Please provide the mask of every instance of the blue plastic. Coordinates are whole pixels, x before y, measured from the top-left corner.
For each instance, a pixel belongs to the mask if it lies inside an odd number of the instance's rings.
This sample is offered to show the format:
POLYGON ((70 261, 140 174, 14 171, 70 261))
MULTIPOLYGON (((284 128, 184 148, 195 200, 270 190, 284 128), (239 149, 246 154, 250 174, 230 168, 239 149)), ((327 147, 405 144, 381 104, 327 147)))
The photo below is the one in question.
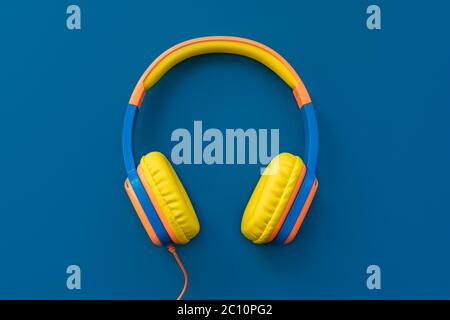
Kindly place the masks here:
POLYGON ((305 156, 307 169, 313 172, 317 171, 316 170, 318 157, 319 143, 319 138, 317 121, 313 104, 309 102, 309 104, 304 105, 302 109, 305 125, 304 129, 305 133, 306 145, 306 152, 305 156))
POLYGON ((306 160, 306 174, 290 210, 283 224, 273 242, 276 243, 281 244, 285 242, 292 230, 299 216, 314 183, 316 177, 315 172, 317 164, 318 152, 318 143, 319 143, 317 122, 313 104, 310 103, 303 106, 302 110, 305 122, 306 154, 305 156, 306 160))
POLYGON ((138 108, 130 103, 127 107, 124 122, 122 134, 122 140, 123 156, 128 178, 137 198, 141 205, 149 221, 162 245, 166 245, 172 243, 172 242, 168 234, 154 208, 146 191, 141 182, 136 170, 136 164, 134 155, 133 140, 133 134, 135 121, 138 108))
POLYGON ((315 178, 315 173, 307 168, 307 171, 304 179, 299 191, 289 212, 284 222, 277 235, 273 241, 274 243, 283 244, 288 237, 292 230, 299 216, 309 194, 313 185, 315 178))

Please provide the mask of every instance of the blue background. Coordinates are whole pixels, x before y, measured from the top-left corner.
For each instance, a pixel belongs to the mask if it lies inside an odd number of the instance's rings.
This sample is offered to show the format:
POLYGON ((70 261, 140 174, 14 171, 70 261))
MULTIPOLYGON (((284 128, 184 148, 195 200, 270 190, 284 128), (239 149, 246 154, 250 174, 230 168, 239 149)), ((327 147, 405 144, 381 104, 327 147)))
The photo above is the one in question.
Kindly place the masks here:
MULTIPOLYGON (((382 9, 382 31, 369 31, 366 27, 368 1, 232 1, 125 1, 76 1, 82 12, 82 31, 69 31, 66 27, 66 8, 71 2, 5 3, 0 13, 1 40, 0 81, 1 95, 0 124, 2 183, 0 187, 0 298, 103 298, 175 298, 182 285, 182 276, 172 257, 163 249, 152 246, 123 190, 124 172, 121 150, 121 129, 126 103, 139 76, 156 56, 174 44, 193 37, 209 35, 233 35, 253 38, 279 51, 294 66, 304 80, 316 105, 320 132, 319 191, 295 242, 287 247, 253 245, 240 234, 240 218, 259 175, 259 165, 180 165, 175 167, 190 196, 201 223, 201 233, 187 246, 177 248, 191 276, 186 298, 450 298, 449 217, 449 104, 450 56, 448 16, 450 6, 442 1, 375 1, 382 9), (66 289, 66 266, 77 263, 82 269, 82 291, 66 289), (366 267, 372 263, 382 267, 382 291, 366 289, 366 267)), ((193 128, 193 120, 202 120, 204 128, 280 128, 280 150, 303 154, 301 117, 289 88, 264 66, 240 56, 215 55, 193 58, 170 71, 147 96, 136 127, 136 156, 157 149, 169 156, 173 145, 169 134, 176 128, 193 128)))

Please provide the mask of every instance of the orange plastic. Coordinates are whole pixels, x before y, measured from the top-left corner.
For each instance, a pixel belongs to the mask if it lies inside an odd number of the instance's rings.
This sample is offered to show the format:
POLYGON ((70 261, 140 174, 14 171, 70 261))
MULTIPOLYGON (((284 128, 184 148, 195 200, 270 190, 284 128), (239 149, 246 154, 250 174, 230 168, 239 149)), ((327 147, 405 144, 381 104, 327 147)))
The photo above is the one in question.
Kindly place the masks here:
POLYGON ((210 41, 222 41, 239 42, 244 43, 258 47, 270 53, 279 60, 282 64, 286 66, 291 73, 296 79, 297 84, 293 90, 300 109, 303 105, 311 102, 309 95, 303 82, 291 65, 280 55, 272 49, 258 42, 244 38, 228 36, 210 36, 208 37, 202 37, 189 40, 178 44, 170 48, 164 52, 157 58, 155 59, 142 75, 133 91, 128 104, 131 104, 140 107, 145 95, 144 81, 157 64, 170 54, 183 47, 196 43, 210 41))
POLYGON ((314 183, 302 209, 300 214, 295 224, 288 237, 285 241, 284 244, 288 244, 293 241, 296 236, 303 221, 308 211, 315 194, 318 186, 318 181, 319 180, 315 179, 314 183))
POLYGON ((311 99, 309 95, 309 94, 303 84, 302 86, 297 85, 293 90, 293 93, 297 103, 300 109, 305 105, 309 103, 311 103, 311 99))
POLYGON ((145 89, 143 80, 141 81, 142 78, 141 78, 136 85, 133 91, 129 101, 129 104, 133 105, 139 108, 141 105, 145 95, 146 91, 145 89))
POLYGON ((150 186, 145 178, 144 174, 140 165, 138 165, 137 170, 138 175, 144 188, 148 195, 154 208, 164 227, 169 235, 169 236, 174 243, 179 244, 179 242, 176 237, 175 233, 172 230, 159 205, 154 194, 153 193, 150 187, 150 186))
POLYGON ((130 183, 128 178, 127 178, 124 184, 127 193, 140 219, 140 220, 144 227, 151 240, 155 245, 160 246, 162 245, 151 225, 133 189, 130 183))
POLYGON ((270 242, 275 238, 284 222, 290 210, 295 199, 299 189, 303 181, 306 171, 306 166, 303 165, 302 171, 301 171, 293 191, 287 203, 282 215, 276 225, 272 233, 267 242, 270 242))
POLYGON ((176 250, 174 246, 172 245, 168 245, 167 247, 170 253, 172 253, 182 272, 184 277, 184 285, 182 290, 177 298, 177 300, 181 300, 187 288, 188 284, 188 275, 186 270, 176 252, 176 250))

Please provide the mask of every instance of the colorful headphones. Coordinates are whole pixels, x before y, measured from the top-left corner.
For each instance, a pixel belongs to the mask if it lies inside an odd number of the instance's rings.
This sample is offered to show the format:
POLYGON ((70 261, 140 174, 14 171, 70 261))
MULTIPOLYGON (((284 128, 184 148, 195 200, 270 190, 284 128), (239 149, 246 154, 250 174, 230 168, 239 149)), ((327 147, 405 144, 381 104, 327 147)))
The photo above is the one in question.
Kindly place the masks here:
POLYGON ((315 174, 318 152, 318 132, 315 112, 309 95, 301 79, 288 62, 272 49, 258 42, 238 37, 214 36, 193 39, 179 44, 167 50, 154 61, 140 78, 130 98, 125 117, 123 131, 123 153, 127 176, 124 187, 147 233, 154 244, 168 246, 170 251, 174 254, 173 244, 186 244, 198 234, 200 226, 192 205, 184 188, 167 158, 161 152, 152 152, 142 157, 140 164, 136 167, 133 149, 133 130, 137 112, 143 100, 146 91, 152 87, 167 71, 180 62, 191 57, 211 53, 225 53, 246 56, 262 63, 274 72, 292 88, 296 100, 304 116, 306 144, 306 166, 301 158, 289 153, 281 153, 272 159, 256 186, 243 215, 241 226, 241 230, 245 237, 257 244, 272 242, 283 244, 288 244, 294 239, 305 217, 316 191, 318 184, 315 174))

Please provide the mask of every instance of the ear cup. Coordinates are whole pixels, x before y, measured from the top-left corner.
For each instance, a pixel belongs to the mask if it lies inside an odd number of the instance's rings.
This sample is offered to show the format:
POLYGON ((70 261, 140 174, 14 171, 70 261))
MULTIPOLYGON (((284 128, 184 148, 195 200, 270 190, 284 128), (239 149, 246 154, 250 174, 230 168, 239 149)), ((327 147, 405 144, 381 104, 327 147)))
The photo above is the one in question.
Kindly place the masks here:
POLYGON ((143 185, 148 194, 153 205, 165 228, 174 242, 178 244, 186 244, 197 235, 200 229, 199 223, 190 200, 175 171, 165 156, 159 152, 151 152, 143 157, 138 168, 138 174, 143 185))
POLYGON ((301 158, 288 153, 281 153, 271 161, 258 182, 254 190, 243 215, 241 226, 241 231, 245 237, 257 244, 267 243, 273 240, 287 215, 303 180, 306 170, 305 166, 301 158))

